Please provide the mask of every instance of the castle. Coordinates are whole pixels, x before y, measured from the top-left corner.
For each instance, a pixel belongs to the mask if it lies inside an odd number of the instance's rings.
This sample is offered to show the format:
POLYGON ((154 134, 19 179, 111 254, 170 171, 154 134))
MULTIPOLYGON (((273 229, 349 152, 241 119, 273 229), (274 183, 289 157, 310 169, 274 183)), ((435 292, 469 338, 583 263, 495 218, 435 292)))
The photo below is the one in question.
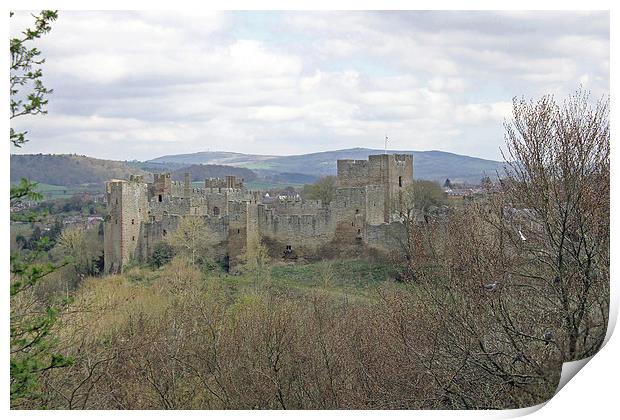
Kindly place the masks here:
POLYGON ((190 174, 186 173, 183 182, 172 181, 169 173, 155 174, 153 182, 146 182, 142 176, 133 176, 128 180, 111 180, 106 183, 107 205, 108 212, 104 222, 104 259, 106 272, 120 272, 130 260, 148 261, 156 245, 177 229, 182 218, 189 215, 202 217, 220 258, 232 267, 244 253, 250 235, 258 235, 273 258, 301 257, 308 258, 337 254, 340 249, 356 250, 373 249, 379 252, 389 253, 399 249, 405 230, 399 215, 403 188, 413 182, 413 156, 404 154, 369 155, 368 160, 337 160, 336 195, 327 206, 319 200, 305 200, 298 197, 271 197, 260 192, 245 189, 242 181, 231 175, 223 179, 205 179, 203 187, 195 188, 190 181, 190 174))

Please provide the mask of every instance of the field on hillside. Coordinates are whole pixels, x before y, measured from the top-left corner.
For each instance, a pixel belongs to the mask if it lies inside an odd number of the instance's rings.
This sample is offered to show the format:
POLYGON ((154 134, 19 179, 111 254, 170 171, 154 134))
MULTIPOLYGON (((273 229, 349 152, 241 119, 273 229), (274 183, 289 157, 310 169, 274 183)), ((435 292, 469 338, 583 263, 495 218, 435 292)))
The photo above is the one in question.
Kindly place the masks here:
POLYGON ((41 193, 45 199, 50 199, 69 198, 78 193, 82 193, 86 192, 93 193, 102 193, 104 190, 103 185, 98 186, 91 184, 87 184, 72 186, 65 186, 53 185, 42 183, 38 183, 36 190, 41 193))

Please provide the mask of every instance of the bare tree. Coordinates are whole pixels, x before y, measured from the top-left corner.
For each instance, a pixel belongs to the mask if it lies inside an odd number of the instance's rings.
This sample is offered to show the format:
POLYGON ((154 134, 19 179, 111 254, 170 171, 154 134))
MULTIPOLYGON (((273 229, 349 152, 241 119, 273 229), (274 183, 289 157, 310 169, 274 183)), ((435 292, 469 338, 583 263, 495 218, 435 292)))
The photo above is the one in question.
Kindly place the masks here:
POLYGON ((261 282, 270 280, 269 262, 270 260, 267 249, 263 243, 260 234, 256 233, 248 235, 246 247, 241 259, 242 261, 242 270, 252 276, 253 286, 254 292, 256 293, 261 282))
POLYGON ((308 199, 321 200, 324 205, 329 205, 335 195, 336 191, 336 177, 332 176, 326 176, 319 179, 313 184, 309 184, 305 185, 303 189, 303 193, 304 197, 308 199))
POLYGON ((605 336, 608 317, 609 289, 609 148, 610 140, 608 99, 601 99, 591 105, 588 93, 580 89, 559 106, 551 96, 546 96, 535 102, 519 99, 513 100, 514 118, 505 124, 507 148, 506 159, 509 165, 503 185, 511 205, 508 215, 516 247, 528 257, 530 264, 524 265, 521 269, 539 281, 539 286, 549 297, 555 310, 562 320, 562 331, 557 331, 555 339, 561 342, 565 360, 575 360, 592 355, 599 349, 605 336))
POLYGON ((176 251, 178 255, 183 255, 187 257, 192 265, 200 260, 208 257, 208 254, 214 243, 212 235, 204 221, 200 216, 186 216, 181 219, 178 229, 169 237, 167 241, 176 251))
POLYGON ((439 185, 433 181, 423 180, 414 180, 413 183, 405 187, 403 192, 398 194, 391 203, 392 208, 391 211, 394 216, 399 218, 404 226, 405 235, 402 239, 395 234, 394 239, 398 241, 407 261, 411 260, 415 254, 416 240, 414 232, 416 223, 429 223, 432 208, 443 205, 446 201, 444 194, 439 185))

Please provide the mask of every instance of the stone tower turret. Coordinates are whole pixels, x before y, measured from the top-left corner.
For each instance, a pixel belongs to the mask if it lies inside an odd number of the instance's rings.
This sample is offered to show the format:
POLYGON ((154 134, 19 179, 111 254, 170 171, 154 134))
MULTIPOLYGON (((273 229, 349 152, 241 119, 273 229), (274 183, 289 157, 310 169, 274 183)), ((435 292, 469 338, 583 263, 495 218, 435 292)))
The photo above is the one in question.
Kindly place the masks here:
POLYGON ((189 172, 185 172, 184 175, 184 190, 183 190, 185 199, 186 198, 190 198, 191 192, 191 175, 189 172))
POLYGON ((381 185, 384 190, 384 222, 390 222, 393 215, 399 213, 402 206, 402 199, 405 188, 413 183, 413 156, 408 154, 383 154, 381 155, 371 155, 368 160, 369 170, 368 178, 370 183, 374 185, 381 185))
POLYGON ((153 191, 153 196, 157 197, 157 201, 161 202, 163 201, 163 197, 170 196, 172 188, 171 187, 171 173, 163 173, 161 174, 154 174, 153 191))
POLYGON ((379 222, 390 222, 394 213, 398 213, 402 199, 402 194, 407 186, 413 183, 413 156, 408 154, 383 154, 379 155, 370 155, 368 160, 337 160, 337 187, 342 189, 366 187, 369 201, 368 218, 371 223, 375 224, 379 222))
POLYGON ((132 177, 130 181, 120 180, 114 180, 106 183, 107 203, 108 213, 104 222, 104 272, 121 272, 122 268, 129 260, 141 257, 136 254, 142 237, 142 222, 147 220, 148 214, 148 185, 139 177, 132 177))

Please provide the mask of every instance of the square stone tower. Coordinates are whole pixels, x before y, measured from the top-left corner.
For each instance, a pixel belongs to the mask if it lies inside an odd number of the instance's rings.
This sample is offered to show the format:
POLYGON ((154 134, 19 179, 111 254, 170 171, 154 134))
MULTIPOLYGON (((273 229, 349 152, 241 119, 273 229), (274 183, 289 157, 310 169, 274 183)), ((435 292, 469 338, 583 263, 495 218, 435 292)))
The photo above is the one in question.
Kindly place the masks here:
POLYGON ((402 204, 402 195, 405 188, 413 183, 413 156, 409 154, 383 154, 379 155, 370 155, 368 160, 337 160, 337 188, 351 188, 368 187, 368 197, 371 197, 372 202, 367 210, 368 217, 372 224, 380 222, 390 222, 394 214, 399 212, 402 204))
POLYGON ((154 174, 154 181, 152 185, 152 195, 156 197, 159 202, 162 202, 164 197, 169 196, 172 190, 171 183, 171 173, 162 173, 160 174, 154 174))
POLYGON ((368 162, 369 172, 369 179, 372 185, 379 185, 383 186, 384 192, 384 222, 390 222, 393 215, 399 212, 402 206, 402 199, 405 188, 413 183, 413 156, 406 154, 383 154, 381 155, 371 155, 368 162))
POLYGON ((140 258, 137 254, 142 238, 142 222, 148 219, 148 186, 141 178, 133 178, 129 181, 121 180, 114 180, 106 183, 106 189, 108 204, 108 214, 104 222, 104 272, 120 272, 124 264, 135 258, 140 258))

